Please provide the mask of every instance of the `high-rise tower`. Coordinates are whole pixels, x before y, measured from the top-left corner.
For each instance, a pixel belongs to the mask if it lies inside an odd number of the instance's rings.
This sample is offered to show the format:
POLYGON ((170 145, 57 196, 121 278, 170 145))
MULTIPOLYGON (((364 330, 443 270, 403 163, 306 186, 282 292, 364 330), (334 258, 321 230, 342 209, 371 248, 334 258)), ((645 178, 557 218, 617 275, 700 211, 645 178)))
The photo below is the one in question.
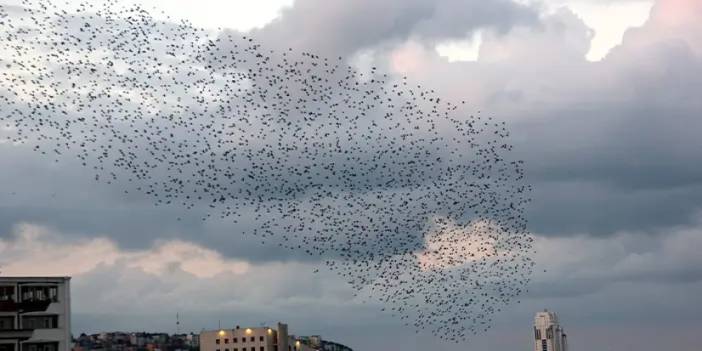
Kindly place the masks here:
POLYGON ((563 328, 559 325, 558 318, 555 313, 545 310, 542 312, 538 312, 535 317, 534 326, 534 336, 535 340, 534 345, 534 351, 567 351, 567 342, 566 335, 563 328))

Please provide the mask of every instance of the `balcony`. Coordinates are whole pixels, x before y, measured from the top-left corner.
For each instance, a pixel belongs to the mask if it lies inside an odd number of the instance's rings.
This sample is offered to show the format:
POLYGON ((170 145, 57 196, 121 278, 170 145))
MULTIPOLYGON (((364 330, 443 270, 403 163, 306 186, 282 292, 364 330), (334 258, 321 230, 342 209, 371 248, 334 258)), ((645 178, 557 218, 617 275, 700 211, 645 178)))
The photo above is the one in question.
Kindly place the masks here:
POLYGON ((19 313, 38 312, 42 312, 47 310, 52 301, 50 300, 32 300, 28 301, 19 302, 9 301, 0 301, 0 312, 14 312, 19 313))
POLYGON ((19 329, 15 329, 11 330, 0 330, 0 339, 9 339, 26 340, 32 337, 33 333, 33 331, 31 330, 19 329))

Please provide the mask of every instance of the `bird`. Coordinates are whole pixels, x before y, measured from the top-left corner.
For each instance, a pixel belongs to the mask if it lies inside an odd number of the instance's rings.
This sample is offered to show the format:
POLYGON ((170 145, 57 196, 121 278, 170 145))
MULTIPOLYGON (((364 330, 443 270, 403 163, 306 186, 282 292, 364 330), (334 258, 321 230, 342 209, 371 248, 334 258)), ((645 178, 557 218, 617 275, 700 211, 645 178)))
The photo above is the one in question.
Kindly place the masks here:
POLYGON ((365 73, 348 65, 342 56, 324 57, 306 49, 269 47, 252 36, 225 29, 206 31, 186 21, 156 20, 149 11, 137 5, 125 6, 114 0, 98 5, 83 3, 69 9, 53 0, 22 0, 19 6, 0 5, 0 124, 3 138, 14 145, 25 146, 56 163, 75 158, 96 180, 152 200, 155 205, 205 212, 202 219, 231 221, 233 246, 240 237, 253 234, 263 243, 314 257, 318 265, 314 274, 325 268, 343 278, 363 301, 379 301, 383 310, 419 333, 428 333, 449 342, 462 342, 489 329, 496 315, 525 292, 533 270, 534 240, 525 217, 532 190, 526 179, 524 162, 515 156, 506 124, 480 110, 472 114, 465 99, 455 103, 428 87, 411 84, 411 78, 383 72, 378 66, 365 73))

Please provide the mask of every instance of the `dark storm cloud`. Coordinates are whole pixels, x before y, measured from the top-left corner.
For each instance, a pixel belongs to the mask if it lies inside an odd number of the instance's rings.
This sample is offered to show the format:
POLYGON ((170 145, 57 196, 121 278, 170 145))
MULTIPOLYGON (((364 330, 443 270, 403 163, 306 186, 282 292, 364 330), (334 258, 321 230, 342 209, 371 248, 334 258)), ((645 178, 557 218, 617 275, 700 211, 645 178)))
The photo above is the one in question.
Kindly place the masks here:
POLYGON ((277 247, 275 240, 263 246, 259 238, 241 235, 243 231, 251 230, 252 224, 245 221, 235 224, 225 220, 202 220, 207 212, 195 210, 185 212, 177 206, 155 206, 152 201, 136 193, 125 194, 122 190, 131 186, 128 182, 116 181, 110 185, 95 181, 94 176, 85 173, 85 169, 79 162, 63 159, 59 162, 47 162, 46 158, 39 156, 28 147, 1 145, 0 152, 0 182, 3 186, 0 195, 0 237, 11 238, 13 227, 19 223, 33 223, 46 226, 65 234, 67 238, 86 240, 96 236, 105 236, 111 238, 123 249, 139 249, 150 246, 158 239, 184 239, 218 249, 224 256, 237 257, 255 262, 297 260, 308 261, 317 259, 305 254, 277 247))

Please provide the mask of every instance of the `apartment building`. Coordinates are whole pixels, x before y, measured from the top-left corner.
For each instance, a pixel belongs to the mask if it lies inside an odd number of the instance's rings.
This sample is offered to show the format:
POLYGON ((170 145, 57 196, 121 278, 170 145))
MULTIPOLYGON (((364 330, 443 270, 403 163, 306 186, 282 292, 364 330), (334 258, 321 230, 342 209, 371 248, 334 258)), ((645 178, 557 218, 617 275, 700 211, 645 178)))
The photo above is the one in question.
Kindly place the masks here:
POLYGON ((70 320, 70 277, 0 277, 0 351, 69 351, 71 347, 70 320))

